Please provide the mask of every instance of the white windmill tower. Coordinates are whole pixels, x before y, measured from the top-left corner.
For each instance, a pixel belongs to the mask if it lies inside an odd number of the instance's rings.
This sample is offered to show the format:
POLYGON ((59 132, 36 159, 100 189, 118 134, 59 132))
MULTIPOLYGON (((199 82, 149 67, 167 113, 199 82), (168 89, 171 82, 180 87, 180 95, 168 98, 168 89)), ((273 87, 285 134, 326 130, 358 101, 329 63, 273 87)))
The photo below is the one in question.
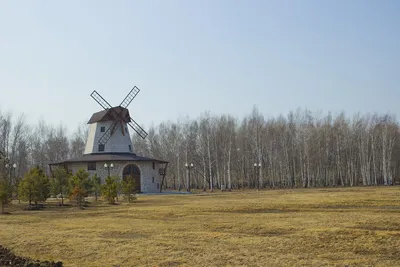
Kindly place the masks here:
POLYGON ((113 107, 95 90, 90 95, 104 110, 93 114, 88 123, 90 126, 86 146, 84 153, 85 155, 89 154, 106 153, 104 154, 117 153, 133 153, 132 142, 128 130, 128 126, 136 132, 144 139, 148 135, 144 129, 131 118, 127 107, 140 91, 138 87, 134 86, 119 106, 113 107))

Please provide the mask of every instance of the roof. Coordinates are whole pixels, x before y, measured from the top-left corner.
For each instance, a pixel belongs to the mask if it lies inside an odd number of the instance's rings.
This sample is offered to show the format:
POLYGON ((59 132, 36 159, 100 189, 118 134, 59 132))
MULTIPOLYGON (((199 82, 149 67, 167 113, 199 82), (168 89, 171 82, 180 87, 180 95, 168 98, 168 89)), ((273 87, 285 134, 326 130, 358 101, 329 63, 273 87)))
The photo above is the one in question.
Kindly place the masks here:
POLYGON ((84 155, 81 157, 73 158, 58 162, 48 164, 51 165, 56 165, 70 163, 80 163, 95 162, 99 162, 103 161, 106 162, 115 161, 113 162, 120 161, 153 161, 161 163, 167 163, 169 162, 152 158, 151 158, 139 156, 133 153, 91 153, 93 154, 88 154, 84 155))
POLYGON ((88 124, 89 124, 102 121, 114 121, 115 119, 112 115, 114 112, 121 115, 119 116, 124 119, 122 120, 127 123, 131 121, 130 116, 128 109, 118 106, 116 107, 111 108, 108 110, 104 110, 94 113, 88 122, 88 124))

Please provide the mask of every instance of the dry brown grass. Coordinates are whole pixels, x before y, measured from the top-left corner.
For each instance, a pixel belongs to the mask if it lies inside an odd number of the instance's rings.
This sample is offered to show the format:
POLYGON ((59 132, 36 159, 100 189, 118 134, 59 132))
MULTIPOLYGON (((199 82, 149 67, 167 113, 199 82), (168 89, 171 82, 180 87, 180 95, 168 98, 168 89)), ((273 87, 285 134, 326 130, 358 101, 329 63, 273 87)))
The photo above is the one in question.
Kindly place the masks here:
POLYGON ((400 187, 372 188, 309 189, 256 191, 206 194, 141 196, 136 203, 110 206, 105 204, 94 205, 85 210, 70 208, 57 209, 53 208, 40 211, 15 211, 10 215, 0 216, 0 244, 12 249, 15 253, 37 259, 63 261, 66 266, 400 266, 400 187))

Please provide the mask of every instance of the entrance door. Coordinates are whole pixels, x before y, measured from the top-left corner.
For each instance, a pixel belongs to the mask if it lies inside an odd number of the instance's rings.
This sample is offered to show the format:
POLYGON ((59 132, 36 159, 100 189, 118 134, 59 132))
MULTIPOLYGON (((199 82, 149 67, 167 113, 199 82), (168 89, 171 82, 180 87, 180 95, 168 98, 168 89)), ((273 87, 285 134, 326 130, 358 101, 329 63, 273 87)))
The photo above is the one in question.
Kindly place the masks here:
POLYGON ((127 180, 132 179, 135 181, 137 193, 141 191, 140 172, 139 168, 134 164, 130 164, 126 166, 125 167, 123 171, 123 180, 125 181, 129 181, 127 180))

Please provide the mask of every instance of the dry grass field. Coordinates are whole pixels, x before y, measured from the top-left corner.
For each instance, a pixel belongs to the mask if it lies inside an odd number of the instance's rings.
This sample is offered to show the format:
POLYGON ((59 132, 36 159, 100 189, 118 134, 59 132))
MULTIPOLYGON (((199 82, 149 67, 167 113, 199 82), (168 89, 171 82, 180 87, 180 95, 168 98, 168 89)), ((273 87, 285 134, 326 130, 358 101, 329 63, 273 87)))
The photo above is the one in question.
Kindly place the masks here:
POLYGON ((400 266, 400 187, 382 188, 299 189, 293 190, 276 190, 184 195, 164 195, 140 196, 136 203, 116 205, 94 204, 84 210, 51 207, 41 211, 13 211, 11 215, 0 216, 0 244, 13 250, 16 254, 37 259, 61 261, 67 266, 400 266))

